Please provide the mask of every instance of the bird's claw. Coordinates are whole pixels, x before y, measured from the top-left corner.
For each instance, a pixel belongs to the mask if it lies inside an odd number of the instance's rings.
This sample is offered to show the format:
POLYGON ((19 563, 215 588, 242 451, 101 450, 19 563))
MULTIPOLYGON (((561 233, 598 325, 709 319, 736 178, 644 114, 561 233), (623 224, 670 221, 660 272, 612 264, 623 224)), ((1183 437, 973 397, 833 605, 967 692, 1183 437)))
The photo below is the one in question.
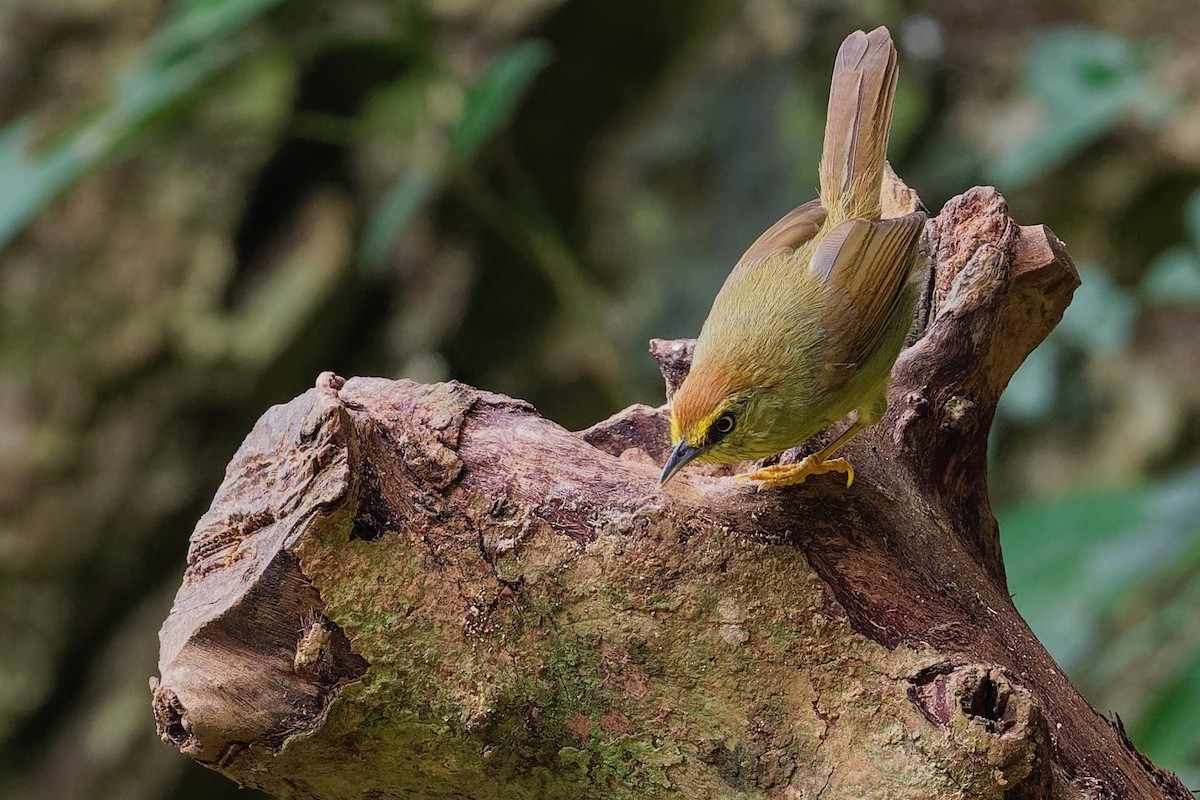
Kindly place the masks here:
POLYGON ((834 472, 847 474, 847 488, 854 482, 854 468, 844 457, 817 462, 813 456, 809 456, 797 463, 783 465, 779 464, 761 468, 752 472, 735 475, 736 482, 751 481, 757 482, 756 490, 760 491, 765 488, 783 487, 802 483, 811 475, 834 472))

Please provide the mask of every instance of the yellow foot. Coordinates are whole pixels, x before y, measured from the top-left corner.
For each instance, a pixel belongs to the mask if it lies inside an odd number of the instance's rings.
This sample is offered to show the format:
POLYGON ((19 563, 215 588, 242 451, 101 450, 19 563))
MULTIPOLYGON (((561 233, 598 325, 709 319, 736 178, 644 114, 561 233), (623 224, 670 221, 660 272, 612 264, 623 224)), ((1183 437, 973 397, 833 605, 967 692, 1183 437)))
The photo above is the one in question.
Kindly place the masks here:
POLYGON ((853 483, 854 469, 845 458, 837 458, 817 463, 811 455, 799 462, 794 464, 768 466, 755 471, 734 476, 736 481, 755 481, 759 490, 770 487, 781 487, 803 483, 809 475, 831 472, 843 473, 847 475, 847 488, 853 483))

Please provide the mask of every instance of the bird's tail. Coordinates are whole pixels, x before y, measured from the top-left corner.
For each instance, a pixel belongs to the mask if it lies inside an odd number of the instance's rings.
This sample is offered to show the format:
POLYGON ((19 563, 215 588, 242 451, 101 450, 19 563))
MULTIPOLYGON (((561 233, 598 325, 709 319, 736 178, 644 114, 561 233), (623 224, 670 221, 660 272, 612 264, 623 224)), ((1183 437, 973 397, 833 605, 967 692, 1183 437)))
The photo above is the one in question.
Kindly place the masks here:
POLYGON ((897 55, 889 33, 882 25, 869 33, 857 31, 846 38, 839 49, 832 78, 823 150, 819 173, 821 199, 832 224, 848 218, 878 219, 880 215, 880 194, 897 80, 897 55))

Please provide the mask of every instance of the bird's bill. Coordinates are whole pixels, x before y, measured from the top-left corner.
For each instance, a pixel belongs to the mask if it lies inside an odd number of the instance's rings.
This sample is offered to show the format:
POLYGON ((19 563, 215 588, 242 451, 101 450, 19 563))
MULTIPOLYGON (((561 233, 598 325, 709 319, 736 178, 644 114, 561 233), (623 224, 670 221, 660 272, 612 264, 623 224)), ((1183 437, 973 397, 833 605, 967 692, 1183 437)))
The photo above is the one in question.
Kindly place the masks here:
POLYGON ((702 449, 691 446, 685 439, 679 442, 668 458, 662 470, 659 481, 660 486, 666 483, 682 468, 702 453, 702 449))

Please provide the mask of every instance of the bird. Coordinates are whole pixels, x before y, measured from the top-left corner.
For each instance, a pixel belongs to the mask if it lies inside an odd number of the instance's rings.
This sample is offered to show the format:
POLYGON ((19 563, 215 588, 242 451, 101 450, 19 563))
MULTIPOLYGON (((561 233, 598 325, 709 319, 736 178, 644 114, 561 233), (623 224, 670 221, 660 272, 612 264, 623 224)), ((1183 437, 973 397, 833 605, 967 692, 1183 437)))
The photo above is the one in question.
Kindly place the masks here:
POLYGON ((689 462, 732 463, 762 459, 801 444, 855 410, 854 423, 827 446, 797 463, 771 465, 735 477, 761 489, 801 484, 811 475, 833 472, 846 474, 848 488, 855 476, 847 459, 831 457, 841 446, 885 415, 889 375, 910 327, 919 290, 915 272, 917 249, 927 216, 923 211, 881 220, 881 192, 898 71, 896 50, 885 26, 869 32, 855 31, 840 46, 833 70, 819 176, 819 197, 792 210, 754 241, 724 281, 696 342, 690 371, 670 400, 671 448, 658 482, 663 486, 689 462))

